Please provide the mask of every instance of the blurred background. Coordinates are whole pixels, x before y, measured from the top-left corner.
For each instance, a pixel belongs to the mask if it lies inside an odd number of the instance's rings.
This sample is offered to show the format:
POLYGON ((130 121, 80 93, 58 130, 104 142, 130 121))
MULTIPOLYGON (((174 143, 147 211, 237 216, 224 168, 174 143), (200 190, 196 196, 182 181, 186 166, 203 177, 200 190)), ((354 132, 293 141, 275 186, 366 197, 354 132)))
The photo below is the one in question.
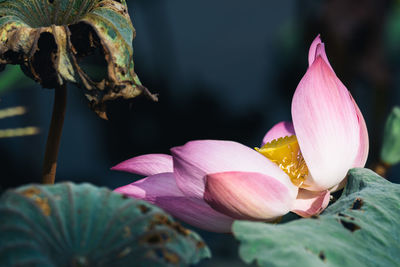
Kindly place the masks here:
MULTIPOLYGON (((328 57, 337 75, 352 93, 366 119, 370 138, 370 152, 367 166, 372 166, 378 159, 385 120, 392 107, 400 104, 400 11, 400 1, 372 0, 335 0, 323 1, 301 0, 269 1, 213 0, 128 0, 129 11, 137 32, 134 47, 135 70, 144 85, 159 96, 159 103, 154 103, 143 97, 127 101, 117 101, 108 105, 109 121, 101 120, 89 107, 81 89, 69 85, 67 111, 58 162, 57 181, 89 182, 97 185, 115 188, 132 182, 139 178, 129 174, 109 171, 111 166, 134 156, 150 153, 169 153, 169 147, 181 145, 193 139, 221 139, 237 141, 251 147, 258 146, 267 130, 277 122, 291 119, 291 99, 298 83, 307 70, 308 47, 319 32, 325 45, 328 57)), ((54 92, 40 87, 24 76, 18 67, 9 66, 0 75, 0 109, 16 106, 26 106, 27 114, 0 120, 0 129, 34 126, 40 128, 40 134, 32 136, 0 139, 1 190, 27 183, 40 182, 43 155, 51 114, 54 92)), ((215 254, 213 260, 203 262, 201 266, 242 265, 237 255, 238 245, 232 236, 199 231, 215 254)), ((394 182, 400 183, 400 167, 390 168, 387 177, 394 182)))

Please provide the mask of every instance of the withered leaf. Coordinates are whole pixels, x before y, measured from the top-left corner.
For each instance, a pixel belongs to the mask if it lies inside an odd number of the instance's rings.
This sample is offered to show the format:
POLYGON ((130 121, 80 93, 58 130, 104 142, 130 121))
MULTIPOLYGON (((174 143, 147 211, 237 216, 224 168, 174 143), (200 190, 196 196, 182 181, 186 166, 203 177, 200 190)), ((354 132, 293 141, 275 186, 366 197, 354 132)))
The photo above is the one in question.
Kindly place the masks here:
POLYGON ((156 101, 157 97, 149 92, 141 83, 134 70, 132 42, 135 36, 135 30, 131 22, 125 0, 0 0, 0 69, 4 69, 5 64, 19 64, 24 73, 39 83, 45 88, 56 88, 67 82, 71 82, 82 88, 91 108, 101 117, 107 119, 105 102, 121 97, 128 99, 144 94, 156 101), (94 59, 98 65, 105 70, 94 75, 85 70, 84 63, 89 58, 94 59))

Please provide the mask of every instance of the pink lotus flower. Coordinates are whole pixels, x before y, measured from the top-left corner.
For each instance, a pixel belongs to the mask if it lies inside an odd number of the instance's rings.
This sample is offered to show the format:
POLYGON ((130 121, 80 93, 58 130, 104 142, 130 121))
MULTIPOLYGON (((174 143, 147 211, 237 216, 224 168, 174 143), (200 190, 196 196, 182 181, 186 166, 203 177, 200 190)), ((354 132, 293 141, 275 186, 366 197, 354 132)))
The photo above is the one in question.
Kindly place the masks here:
POLYGON ((189 142, 183 146, 171 148, 171 155, 157 154, 144 155, 130 159, 119 164, 111 169, 143 175, 148 177, 115 190, 130 197, 145 200, 158 206, 185 222, 206 230, 220 232, 229 232, 234 219, 247 220, 272 221, 290 211, 305 217, 320 213, 328 205, 330 192, 344 186, 346 174, 350 168, 364 166, 367 158, 368 150, 368 135, 363 116, 349 92, 337 77, 329 63, 325 53, 324 45, 318 35, 309 49, 309 68, 297 87, 292 103, 292 122, 282 122, 275 125, 264 137, 261 148, 254 150, 241 144, 230 141, 202 140, 189 142))

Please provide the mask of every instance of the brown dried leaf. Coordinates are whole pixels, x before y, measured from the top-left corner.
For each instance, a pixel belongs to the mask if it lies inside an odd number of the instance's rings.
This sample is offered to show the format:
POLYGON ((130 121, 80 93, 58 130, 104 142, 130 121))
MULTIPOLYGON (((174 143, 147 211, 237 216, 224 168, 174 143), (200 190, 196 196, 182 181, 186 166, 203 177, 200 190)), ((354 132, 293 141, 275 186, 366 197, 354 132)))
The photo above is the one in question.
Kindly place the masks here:
POLYGON ((26 75, 38 82, 45 88, 56 88, 67 82, 71 82, 82 88, 91 108, 101 117, 107 119, 105 102, 121 97, 127 99, 133 98, 143 93, 156 102, 157 97, 149 92, 141 83, 134 70, 132 41, 136 35, 128 13, 125 1, 107 0, 59 0, 55 1, 43 0, 5 0, 0 2, 0 68, 7 64, 19 64, 26 75), (89 60, 95 61, 97 66, 104 69, 94 75, 85 70, 85 63, 89 60))

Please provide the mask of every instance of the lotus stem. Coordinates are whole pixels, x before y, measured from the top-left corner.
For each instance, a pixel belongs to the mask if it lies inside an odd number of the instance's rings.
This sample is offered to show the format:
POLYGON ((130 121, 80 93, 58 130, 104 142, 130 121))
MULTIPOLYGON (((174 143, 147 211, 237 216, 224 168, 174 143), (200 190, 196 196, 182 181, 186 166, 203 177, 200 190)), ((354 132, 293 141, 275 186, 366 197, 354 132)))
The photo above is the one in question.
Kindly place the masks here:
POLYGON ((54 184, 56 171, 58 154, 64 120, 66 108, 67 89, 66 84, 60 86, 55 88, 55 95, 51 122, 47 140, 45 153, 44 157, 42 177, 42 184, 54 184))
POLYGON ((373 165, 372 170, 376 172, 379 175, 386 179, 386 175, 391 166, 391 165, 381 161, 379 161, 373 165))

